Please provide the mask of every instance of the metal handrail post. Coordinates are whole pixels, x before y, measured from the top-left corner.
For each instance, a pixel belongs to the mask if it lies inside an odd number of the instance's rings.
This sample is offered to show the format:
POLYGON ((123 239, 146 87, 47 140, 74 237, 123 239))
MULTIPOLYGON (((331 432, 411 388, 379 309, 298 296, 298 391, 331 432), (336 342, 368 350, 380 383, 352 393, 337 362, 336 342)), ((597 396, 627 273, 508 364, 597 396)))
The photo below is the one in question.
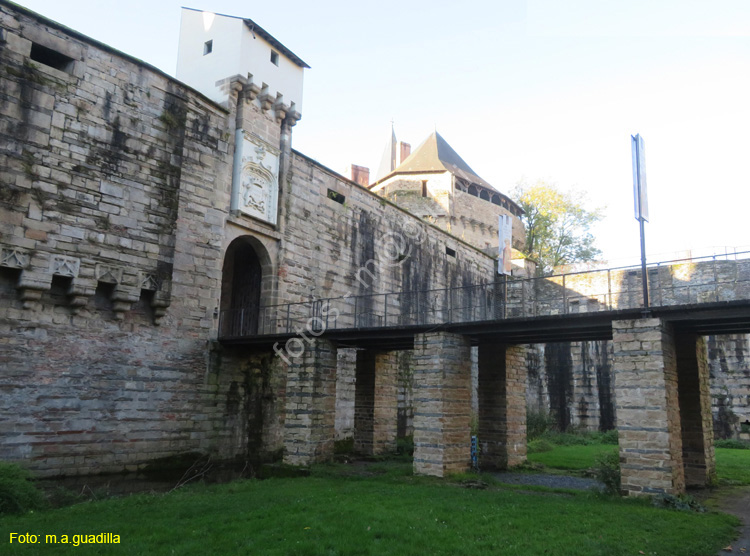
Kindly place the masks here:
POLYGON ((421 324, 419 321, 419 290, 416 290, 415 293, 416 300, 415 303, 415 311, 414 324, 416 325, 421 324))
POLYGON ((715 302, 719 302, 718 276, 716 258, 715 254, 713 257, 713 272, 714 276, 715 294, 715 302))
POLYGON ((453 291, 454 290, 450 289, 447 291, 448 295, 448 318, 447 322, 450 323, 452 322, 452 293, 453 291))

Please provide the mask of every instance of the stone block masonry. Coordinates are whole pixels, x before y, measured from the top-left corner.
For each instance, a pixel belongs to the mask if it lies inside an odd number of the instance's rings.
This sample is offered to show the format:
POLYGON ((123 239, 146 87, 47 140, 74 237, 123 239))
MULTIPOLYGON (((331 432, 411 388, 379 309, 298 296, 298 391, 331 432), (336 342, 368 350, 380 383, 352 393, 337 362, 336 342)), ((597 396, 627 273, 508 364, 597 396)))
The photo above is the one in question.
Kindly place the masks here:
MULTIPOLYGON (((493 259, 291 149, 291 128, 300 116, 262 100, 242 78, 227 75, 230 102, 222 107, 153 67, 12 4, 0 0, 0 203, 0 389, 6 392, 0 414, 0 459, 20 461, 44 476, 133 470, 156 458, 200 450, 223 458, 260 456, 280 451, 287 435, 290 459, 301 462, 319 459, 330 451, 326 418, 333 410, 308 415, 285 398, 286 392, 303 405, 306 375, 295 367, 286 381, 286 369, 269 354, 211 348, 218 331, 217 310, 222 307, 222 271, 227 250, 236 238, 253 245, 262 266, 261 303, 267 305, 326 297, 475 284, 492 273, 493 259), (235 129, 245 132, 280 152, 278 225, 230 211, 235 129), (413 232, 407 257, 396 266, 386 261, 378 241, 408 229, 413 232), (315 432, 294 440, 294 419, 309 424, 315 432), (37 55, 50 50, 58 54, 50 59, 37 55), (356 274, 365 266, 364 282, 356 274)), ((328 392, 329 384, 312 382, 314 392, 328 392)), ((398 308, 406 317, 413 307, 398 308)))
POLYGON ((478 435, 480 449, 479 464, 481 469, 506 469, 520 464, 526 461, 526 355, 524 346, 506 346, 501 344, 479 345, 478 358, 478 422, 479 426, 478 435))
POLYGON ((675 339, 678 374, 678 387, 682 434, 683 460, 685 468, 685 480, 688 487, 703 487, 714 484, 716 480, 713 427, 709 378, 709 371, 705 338, 692 335, 677 335, 675 339))
MULTIPOLYGON (((479 284, 493 274, 494 260, 482 252, 439 229, 417 218, 366 189, 341 177, 293 150, 288 182, 282 184, 281 212, 280 219, 283 229, 283 245, 279 257, 279 301, 295 303, 308 300, 311 295, 322 298, 345 296, 363 296, 380 293, 404 291, 408 292, 479 284), (403 259, 395 260, 388 257, 388 249, 397 245, 403 248, 403 259), (329 190, 340 195, 339 202, 330 197, 329 190)), ((392 310, 389 322, 398 323, 399 313, 415 312, 416 308, 402 304, 392 310)), ((382 312, 385 297, 365 300, 374 304, 371 309, 382 312)), ((338 325, 343 324, 346 317, 342 316, 338 325)), ((360 307, 360 311, 367 312, 368 307, 360 307)))
POLYGON ((310 464, 325 461, 333 455, 335 430, 336 374, 337 362, 336 349, 329 341, 318 339, 312 341, 312 345, 299 357, 293 358, 287 372, 286 401, 286 414, 284 426, 284 462, 291 465, 306 466, 310 464))
MULTIPOLYGON (((750 418, 750 334, 707 336, 707 348, 714 421, 714 433, 717 438, 732 438, 746 433, 741 425, 750 418)), ((750 438, 750 435, 740 437, 750 438)))
POLYGON ((615 429, 616 424, 612 372, 612 343, 607 340, 595 341, 536 344, 528 348, 527 355, 528 386, 527 401, 530 411, 545 413, 549 412, 555 420, 557 428, 562 431, 571 426, 590 431, 615 429))
POLYGON ((226 133, 229 113, 194 91, 153 68, 14 5, 0 2, 0 196, 0 388, 4 393, 0 417, 0 460, 20 461, 41 475, 64 475, 133 470, 150 460, 189 451, 209 452, 224 458, 246 452, 247 438, 235 443, 227 408, 231 406, 231 385, 243 378, 224 374, 208 364, 207 340, 211 337, 220 282, 223 226, 229 202, 232 145, 226 133), (59 52, 66 64, 34 58, 35 45, 59 52))
POLYGON ((353 348, 338 348, 337 353, 337 372, 336 395, 336 440, 343 440, 354 437, 354 418, 356 387, 356 372, 357 350, 353 348))
POLYGON ((664 493, 677 494, 684 492, 685 482, 678 387, 678 376, 674 337, 671 327, 659 319, 613 321, 614 362, 616 406, 618 424, 622 491, 629 495, 640 495, 664 493))
POLYGON ((355 396, 354 450, 359 453, 369 455, 384 454, 396 451, 397 423, 398 363, 396 352, 379 352, 368 350, 361 350, 357 352, 355 396))
POLYGON ((414 473, 441 477, 451 473, 466 471, 470 465, 471 373, 470 345, 467 338, 460 335, 445 333, 426 333, 415 336, 413 388, 414 418, 414 473))

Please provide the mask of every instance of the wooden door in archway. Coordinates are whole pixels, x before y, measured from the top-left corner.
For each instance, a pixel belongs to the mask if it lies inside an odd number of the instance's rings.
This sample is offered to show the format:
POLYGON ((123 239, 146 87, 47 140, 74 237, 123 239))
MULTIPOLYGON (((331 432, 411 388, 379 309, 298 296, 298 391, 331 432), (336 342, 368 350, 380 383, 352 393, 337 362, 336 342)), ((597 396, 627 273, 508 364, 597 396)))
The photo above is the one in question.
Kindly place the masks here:
POLYGON ((262 270, 259 258, 251 245, 243 242, 237 242, 228 253, 224 271, 231 273, 229 313, 229 335, 234 336, 248 336, 257 334, 260 314, 260 308, 262 277, 262 270))

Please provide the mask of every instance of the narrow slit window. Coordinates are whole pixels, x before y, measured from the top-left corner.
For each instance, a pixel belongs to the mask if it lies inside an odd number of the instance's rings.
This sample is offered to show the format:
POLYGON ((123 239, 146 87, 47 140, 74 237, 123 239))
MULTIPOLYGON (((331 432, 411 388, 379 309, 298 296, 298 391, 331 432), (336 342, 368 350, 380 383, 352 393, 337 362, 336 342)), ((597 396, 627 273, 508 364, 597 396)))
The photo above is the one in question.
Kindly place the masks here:
POLYGON ((209 54, 212 53, 213 47, 213 40, 209 40, 204 43, 203 54, 204 56, 209 54))
POLYGON ((274 65, 278 66, 279 64, 279 56, 278 52, 271 50, 270 59, 270 60, 274 65))
POLYGON ((345 196, 331 189, 328 189, 328 195, 327 193, 328 198, 338 203, 343 205, 345 202, 345 196))
POLYGON ((427 180, 422 180, 422 197, 426 197, 428 196, 427 191, 427 180))
POLYGON ((62 71, 69 72, 74 64, 74 60, 68 56, 52 49, 36 43, 32 43, 30 56, 31 60, 55 69, 62 71))

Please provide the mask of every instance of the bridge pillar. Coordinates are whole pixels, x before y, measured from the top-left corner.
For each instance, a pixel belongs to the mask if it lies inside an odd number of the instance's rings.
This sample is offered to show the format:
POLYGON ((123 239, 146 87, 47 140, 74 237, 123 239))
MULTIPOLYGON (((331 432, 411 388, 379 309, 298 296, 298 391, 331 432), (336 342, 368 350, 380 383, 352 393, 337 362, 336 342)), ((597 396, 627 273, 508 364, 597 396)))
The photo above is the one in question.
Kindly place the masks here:
POLYGON ((395 352, 379 352, 371 350, 358 350, 356 361, 355 402, 354 427, 354 451, 371 456, 396 451, 397 425, 398 421, 397 410, 398 402, 397 393, 398 366, 395 352))
POLYGON ((479 404, 478 425, 478 438, 480 447, 479 462, 481 469, 505 469, 526 462, 526 372, 525 347, 497 344, 484 344, 479 346, 478 370, 478 400, 479 404))
POLYGON ((286 406, 284 430, 284 463, 303 466, 329 459, 333 454, 335 426, 336 374, 337 361, 336 348, 331 342, 321 339, 310 339, 301 355, 291 358, 288 367, 286 391, 286 406))
POLYGON ((471 374, 470 344, 466 337, 452 333, 436 332, 415 335, 413 391, 414 417, 414 474, 429 475, 441 477, 450 473, 466 471, 470 465, 471 374))
POLYGON ((668 324, 659 319, 639 319, 613 322, 614 364, 622 492, 628 495, 642 495, 663 493, 678 494, 684 492, 685 486, 678 388, 677 359, 673 332, 668 324))
POLYGON ((678 376, 678 390, 682 430, 682 444, 686 486, 704 487, 715 483, 716 479, 713 430, 709 376, 705 338, 691 334, 681 334, 675 336, 678 376))

